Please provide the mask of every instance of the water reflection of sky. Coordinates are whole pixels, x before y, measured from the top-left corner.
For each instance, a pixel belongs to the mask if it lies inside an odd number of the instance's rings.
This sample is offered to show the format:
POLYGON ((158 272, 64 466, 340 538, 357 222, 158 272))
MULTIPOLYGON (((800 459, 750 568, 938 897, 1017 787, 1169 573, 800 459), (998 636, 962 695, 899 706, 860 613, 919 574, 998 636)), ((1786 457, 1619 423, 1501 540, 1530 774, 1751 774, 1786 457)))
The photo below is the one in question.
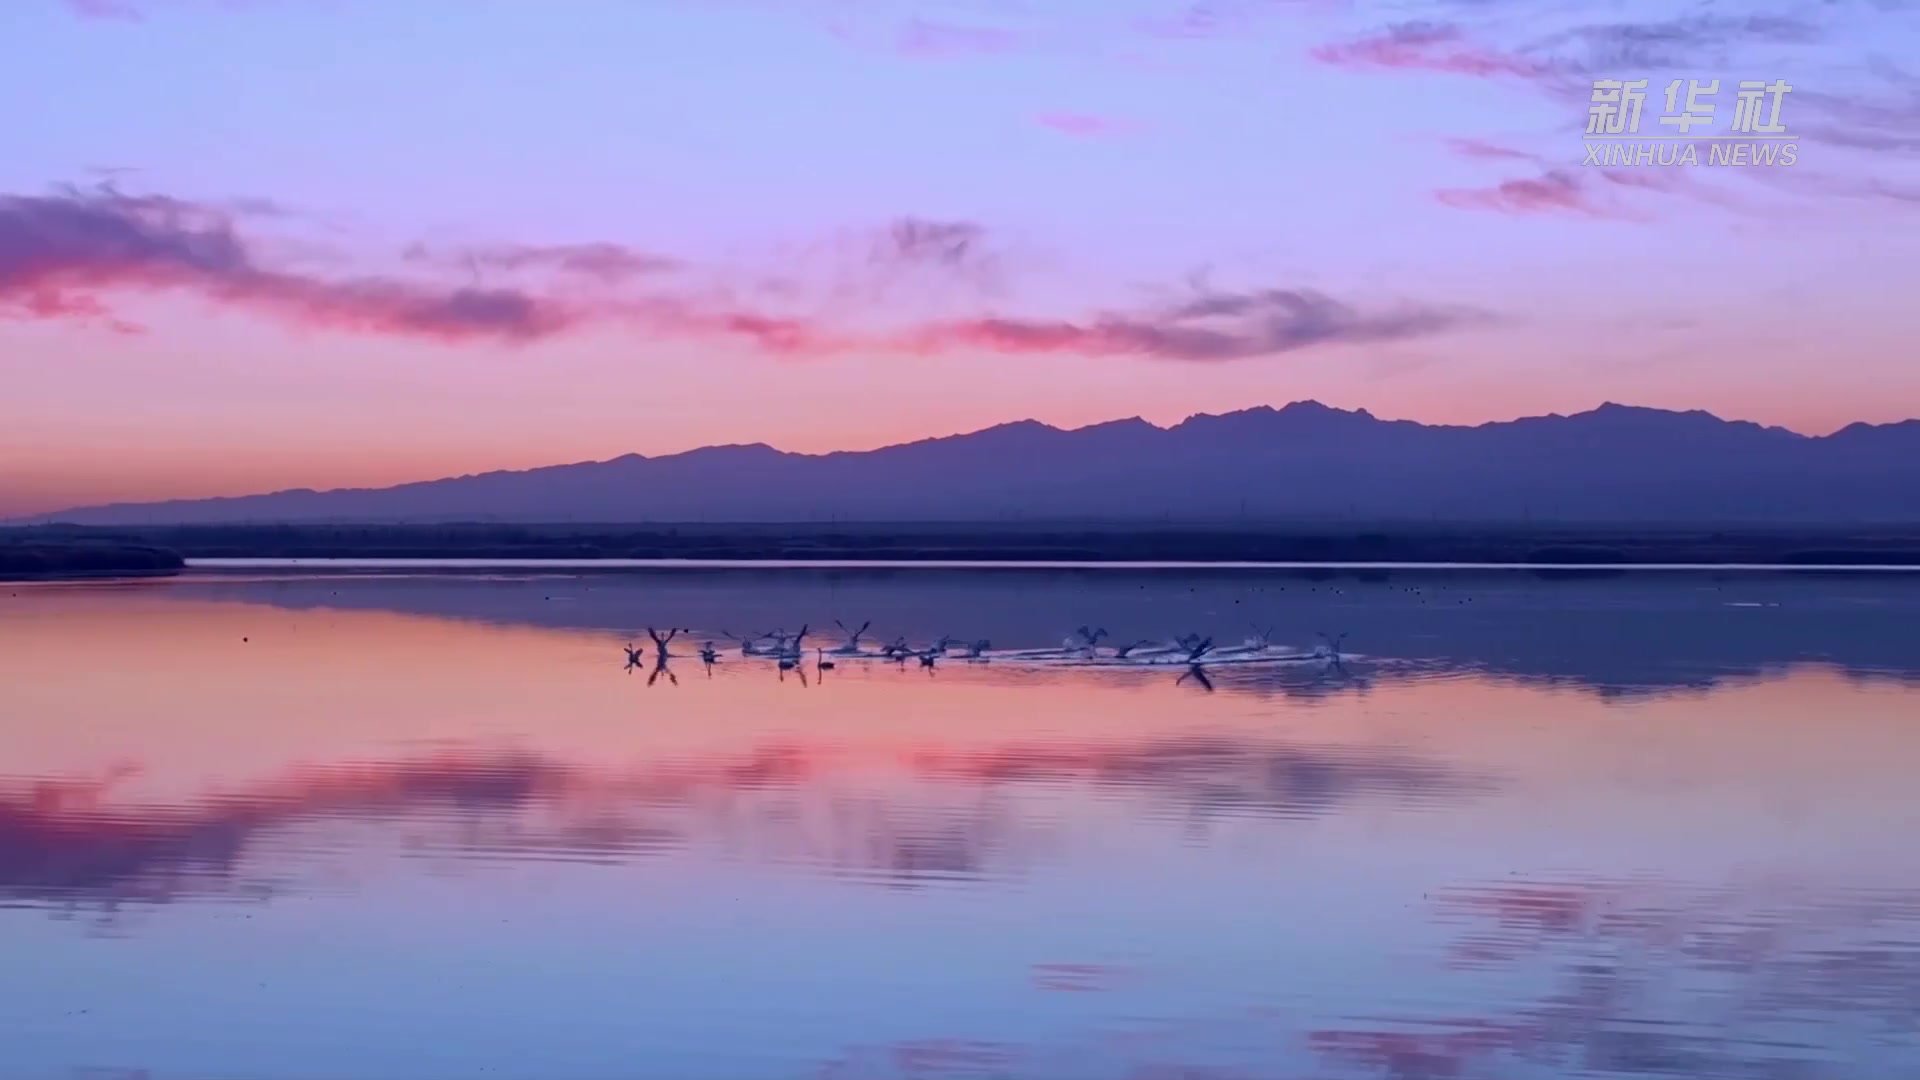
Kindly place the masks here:
MULTIPOLYGON (((1174 673, 951 664, 935 672, 851 663, 801 686, 762 663, 676 661, 677 686, 621 671, 618 629, 508 618, 518 599, 480 620, 412 610, 371 582, 377 596, 322 606, 186 589, 21 589, 0 615, 0 938, 11 960, 0 980, 6 1075, 71 1076, 77 1068, 147 1069, 158 1077, 556 1076, 1111 1077, 1904 1077, 1920 1074, 1920 871, 1909 773, 1920 743, 1912 670, 1803 656, 1865 637, 1843 620, 1851 595, 1796 594, 1830 635, 1821 646, 1751 634, 1729 676, 1619 696, 1580 678, 1519 678, 1467 659, 1371 648, 1350 677, 1223 671, 1214 695, 1174 683, 1174 673)), ((1593 639, 1574 615, 1532 617, 1535 656, 1590 655, 1593 639)))

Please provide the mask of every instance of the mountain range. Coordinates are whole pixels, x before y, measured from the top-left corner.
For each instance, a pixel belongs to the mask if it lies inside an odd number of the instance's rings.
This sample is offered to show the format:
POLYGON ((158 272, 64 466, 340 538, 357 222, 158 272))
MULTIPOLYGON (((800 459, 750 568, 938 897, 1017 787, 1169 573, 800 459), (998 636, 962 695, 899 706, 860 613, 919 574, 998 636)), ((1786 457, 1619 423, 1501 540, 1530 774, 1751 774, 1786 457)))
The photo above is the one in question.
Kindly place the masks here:
POLYGON ((1309 401, 1191 418, 1164 429, 1135 417, 1066 431, 1031 420, 866 451, 798 455, 760 444, 714 446, 655 458, 632 454, 609 460, 462 476, 377 489, 293 490, 240 497, 87 507, 36 517, 31 521, 100 525, 338 522, 951 522, 1096 520, 1174 522, 1397 520, 1451 522, 1546 521, 1597 523, 1904 523, 1920 521, 1920 419, 1882 425, 1855 424, 1821 437, 1711 415, 1608 404, 1585 412, 1458 427, 1386 420, 1309 401))

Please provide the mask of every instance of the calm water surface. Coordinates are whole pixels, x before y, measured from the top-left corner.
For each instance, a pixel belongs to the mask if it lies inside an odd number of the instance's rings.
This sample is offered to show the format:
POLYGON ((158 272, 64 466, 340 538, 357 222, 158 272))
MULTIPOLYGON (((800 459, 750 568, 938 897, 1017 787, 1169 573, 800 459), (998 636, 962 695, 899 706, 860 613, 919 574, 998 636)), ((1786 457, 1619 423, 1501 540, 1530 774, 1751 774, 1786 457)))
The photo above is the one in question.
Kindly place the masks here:
POLYGON ((1029 1077, 1220 1080, 1722 1077, 1758 1080, 1909 1080, 1920 1075, 1920 581, 1911 576, 1703 574, 1597 577, 1491 574, 679 569, 619 574, 205 572, 169 581, 0 588, 0 1077, 238 1080, 476 1077, 895 1078, 1029 1077), (832 671, 741 656, 722 636, 838 619, 914 640, 991 638, 990 663, 839 659, 832 671), (1123 643, 1198 630, 1229 649, 1259 629, 1277 648, 1203 671, 1032 656, 1085 623, 1123 643), (666 667, 624 665, 648 625, 685 628, 666 667), (1308 656, 1320 631, 1350 634, 1339 664, 1308 656), (711 669, 692 653, 709 638, 723 648, 711 669))

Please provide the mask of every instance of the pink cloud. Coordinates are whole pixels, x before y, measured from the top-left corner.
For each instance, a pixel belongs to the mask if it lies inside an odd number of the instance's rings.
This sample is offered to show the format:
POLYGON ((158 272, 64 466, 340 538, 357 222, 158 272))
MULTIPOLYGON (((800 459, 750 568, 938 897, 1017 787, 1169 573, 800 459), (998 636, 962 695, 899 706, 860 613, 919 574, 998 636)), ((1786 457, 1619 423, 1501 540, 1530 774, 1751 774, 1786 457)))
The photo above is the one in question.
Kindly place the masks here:
POLYGON ((571 325, 579 317, 562 306, 512 290, 438 287, 375 277, 330 280, 261 267, 224 211, 161 197, 134 197, 104 187, 93 191, 70 190, 54 196, 0 196, 0 311, 11 309, 30 318, 106 318, 109 312, 99 294, 113 290, 182 291, 309 325, 449 340, 484 338, 525 340, 546 336, 571 325))
MULTIPOLYGON (((328 278, 262 265, 227 210, 163 196, 131 195, 103 187, 41 196, 0 196, 0 317, 111 321, 110 294, 121 292, 181 292, 304 326, 456 342, 480 340, 520 343, 543 339, 594 322, 628 326, 647 333, 744 339, 763 351, 788 356, 839 353, 862 346, 862 340, 807 319, 670 294, 597 295, 590 299, 512 287, 463 287, 375 276, 328 278)), ((468 260, 505 269, 555 268, 613 283, 678 264, 666 258, 611 244, 503 245, 468 251, 468 260)), ((888 231, 888 249, 894 262, 941 266, 967 263, 979 243, 979 226, 907 218, 888 231)), ((417 247, 407 253, 416 262, 444 262, 446 258, 417 247)))
POLYGON ((1206 291, 1173 306, 1135 312, 1109 312, 1079 320, 988 317, 929 323, 899 337, 891 347, 916 354, 942 353, 958 349, 1020 354, 1060 353, 1093 356, 1127 356, 1197 362, 1217 362, 1281 354, 1322 345, 1391 341, 1423 336, 1487 318, 1482 312, 1426 305, 1404 305, 1389 310, 1363 311, 1313 290, 1276 288, 1241 292, 1206 291))
POLYGON ((1503 77, 1535 79, 1547 74, 1547 70, 1535 61, 1468 42, 1457 28, 1443 24, 1403 22, 1371 36, 1313 47, 1308 53, 1314 60, 1329 65, 1357 69, 1422 70, 1484 78, 1503 77))
POLYGON ((1569 213, 1595 219, 1628 220, 1653 220, 1652 216, 1627 210, 1601 197, 1600 193, 1613 188, 1683 197, 1733 210, 1750 209, 1745 202, 1695 177, 1685 168, 1643 168, 1561 167, 1547 156, 1474 138, 1449 138, 1446 145, 1457 155, 1474 160, 1525 161, 1539 166, 1543 173, 1538 177, 1506 181, 1488 188, 1444 189, 1434 194, 1444 204, 1462 208, 1520 214, 1543 213, 1569 213))
POLYGON ((631 312, 645 329, 694 337, 718 336, 744 339, 763 352, 788 357, 832 356, 860 349, 866 343, 857 336, 839 333, 815 320, 734 309, 708 310, 694 304, 675 300, 649 301, 631 312))
MULTIPOLYGON (((1070 354, 1213 362, 1268 356, 1329 344, 1396 340, 1430 334, 1479 317, 1475 312, 1416 305, 1367 312, 1312 290, 1276 288, 1235 293, 1203 288, 1174 305, 1074 319, 1034 319, 990 315, 915 323, 890 331, 861 331, 814 316, 790 315, 680 290, 587 294, 457 286, 384 277, 322 277, 262 265, 226 210, 167 197, 128 195, 103 187, 41 196, 0 196, 0 317, 107 322, 118 330, 134 329, 114 320, 107 298, 120 292, 181 292, 297 325, 449 342, 490 341, 515 344, 543 339, 590 324, 621 326, 649 335, 744 340, 762 352, 791 358, 860 352, 935 355, 967 350, 1020 354, 1070 354)), ((936 272, 978 275, 993 264, 981 251, 985 229, 971 222, 904 218, 895 221, 871 256, 882 273, 936 272)), ((499 265, 574 266, 618 280, 659 260, 613 245, 515 245, 485 249, 499 265)))
POLYGON ((1456 154, 1463 157, 1486 160, 1521 160, 1536 161, 1540 160, 1539 155, 1474 138, 1451 138, 1446 140, 1449 148, 1456 154))
POLYGON ((1568 170, 1551 170, 1538 177, 1508 180, 1488 188, 1446 189, 1436 192, 1436 199, 1450 206, 1520 215, 1559 213, 1598 218, 1639 219, 1640 215, 1631 213, 1595 197, 1591 188, 1578 176, 1568 170))
POLYGON ((1010 52, 1020 44, 1017 35, 1004 29, 965 26, 914 17, 902 27, 895 40, 895 48, 903 55, 928 58, 947 58, 966 55, 989 55, 1010 52))
POLYGON ((1175 13, 1138 20, 1135 24, 1136 30, 1150 37, 1169 40, 1218 38, 1257 32, 1261 21, 1275 15, 1286 13, 1329 13, 1343 11, 1350 7, 1350 0, 1212 0, 1192 0, 1175 13))
POLYGON ((875 261, 885 264, 929 264, 952 268, 962 267, 982 257, 986 229, 977 223, 965 221, 944 221, 908 216, 893 221, 876 244, 873 254, 875 261))
POLYGON ((612 282, 639 276, 668 272, 682 267, 679 259, 614 243, 593 242, 580 244, 519 245, 498 245, 442 251, 415 244, 407 250, 406 257, 411 261, 472 268, 489 268, 511 271, 547 269, 612 282))
POLYGON ((1036 122, 1042 126, 1066 135, 1083 138, 1091 138, 1119 134, 1127 129, 1127 125, 1119 121, 1098 115, 1069 112, 1045 112, 1035 117, 1036 122))
POLYGON ((143 13, 133 4, 124 0, 66 0, 66 5, 70 11, 80 18, 106 20, 131 21, 135 22, 143 20, 143 13))

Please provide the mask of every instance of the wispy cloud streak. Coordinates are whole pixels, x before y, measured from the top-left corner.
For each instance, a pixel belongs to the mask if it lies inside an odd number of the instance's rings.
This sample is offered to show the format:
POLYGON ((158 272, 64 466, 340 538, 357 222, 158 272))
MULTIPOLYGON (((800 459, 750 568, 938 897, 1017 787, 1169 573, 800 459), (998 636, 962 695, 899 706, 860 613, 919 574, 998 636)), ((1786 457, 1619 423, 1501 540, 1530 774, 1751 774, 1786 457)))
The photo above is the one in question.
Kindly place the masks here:
POLYGON ((934 323, 901 339, 900 347, 915 353, 942 352, 958 348, 1022 354, 1066 353, 1094 356, 1131 356, 1195 362, 1218 362, 1277 355, 1323 345, 1384 342, 1424 336, 1488 318, 1485 313, 1467 309, 1410 304, 1368 313, 1313 290, 1277 288, 1244 292, 1204 291, 1178 304, 1141 312, 1108 312, 1083 320, 1048 320, 994 317, 934 323))
POLYGON ((1596 197, 1593 188, 1572 171, 1555 169, 1536 177, 1511 179, 1486 188, 1442 189, 1434 194, 1442 203, 1459 208, 1487 210, 1513 214, 1568 213, 1588 217, 1638 220, 1645 216, 1605 202, 1596 197))
POLYGON ((1308 54, 1317 62, 1345 68, 1430 71, 1477 77, 1541 78, 1550 71, 1537 61, 1470 41, 1456 25, 1434 22, 1406 22, 1394 24, 1375 34, 1314 47, 1308 54))
POLYGON ((1487 160, 1518 160, 1537 161, 1539 156, 1529 152, 1474 138, 1451 138, 1445 141, 1450 150, 1462 157, 1487 160))
POLYGON ((1039 125, 1062 134, 1080 138, 1092 138, 1121 134, 1128 126, 1114 119, 1092 114, 1056 111, 1041 113, 1034 118, 1039 125))
POLYGON ((145 14, 135 5, 125 0, 66 0, 66 6, 70 12, 81 18, 87 19, 137 22, 143 20, 145 14))
POLYGON ((909 216, 895 219, 875 244, 874 260, 883 264, 935 265, 951 269, 961 268, 982 258, 986 229, 977 223, 964 221, 941 221, 909 216))
POLYGON ((520 341, 547 336, 569 326, 576 317, 559 306, 511 289, 443 288, 376 277, 330 280, 262 267, 223 211, 163 197, 125 195, 109 187, 68 190, 49 196, 0 196, 0 308, 33 317, 104 316, 108 309, 99 294, 118 289, 185 291, 303 324, 455 341, 485 338, 520 341))
POLYGON ((1528 54, 1553 56, 1556 68, 1580 74, 1619 76, 1623 73, 1685 69, 1697 66, 1716 52, 1751 44, 1812 44, 1822 38, 1821 28, 1799 17, 1746 11, 1736 14, 1703 11, 1671 18, 1610 21, 1578 25, 1542 37, 1527 47, 1528 54))
MULTIPOLYGON (((592 324, 648 334, 743 341, 762 352, 789 357, 899 353, 922 356, 968 351, 1126 356, 1185 361, 1223 361, 1282 354, 1320 345, 1397 340, 1432 333, 1482 317, 1478 312, 1418 304, 1366 312, 1314 290, 1279 288, 1234 293, 1201 287, 1177 303, 1074 320, 999 316, 916 320, 888 329, 859 329, 875 309, 840 318, 784 312, 734 300, 730 291, 655 286, 651 275, 679 264, 669 258, 615 245, 502 245, 471 250, 464 265, 565 271, 541 288, 454 286, 376 276, 326 278, 263 265, 225 210, 164 196, 129 195, 105 186, 40 196, 0 196, 0 317, 95 320, 132 330, 114 318, 107 299, 119 292, 180 292, 299 325, 454 342, 526 343, 592 324), (568 286, 569 274, 589 277, 609 287, 584 293, 568 286)), ((873 278, 908 280, 927 273, 992 286, 998 265, 981 224, 905 216, 874 236, 866 268, 873 278)), ((415 262, 445 259, 425 248, 408 251, 415 262)))
POLYGON ((445 250, 415 244, 404 253, 410 261, 475 269, 496 269, 505 271, 548 270, 613 282, 672 271, 683 267, 683 262, 672 257, 606 242, 542 245, 502 245, 445 250))
POLYGON ((1731 209, 1744 209, 1744 203, 1711 185, 1699 182, 1684 168, 1569 167, 1543 155, 1475 138, 1448 138, 1448 148, 1462 158, 1486 161, 1523 161, 1540 168, 1536 176, 1508 179, 1487 187, 1441 189, 1434 193, 1438 201, 1457 208, 1521 215, 1560 214, 1594 219, 1652 222, 1656 217, 1609 198, 1609 192, 1638 191, 1681 196, 1731 209))
POLYGON ((996 55, 1014 51, 1020 44, 1020 36, 1008 30, 991 27, 968 26, 916 17, 907 21, 899 30, 894 40, 895 50, 905 56, 935 59, 974 55, 996 55))

